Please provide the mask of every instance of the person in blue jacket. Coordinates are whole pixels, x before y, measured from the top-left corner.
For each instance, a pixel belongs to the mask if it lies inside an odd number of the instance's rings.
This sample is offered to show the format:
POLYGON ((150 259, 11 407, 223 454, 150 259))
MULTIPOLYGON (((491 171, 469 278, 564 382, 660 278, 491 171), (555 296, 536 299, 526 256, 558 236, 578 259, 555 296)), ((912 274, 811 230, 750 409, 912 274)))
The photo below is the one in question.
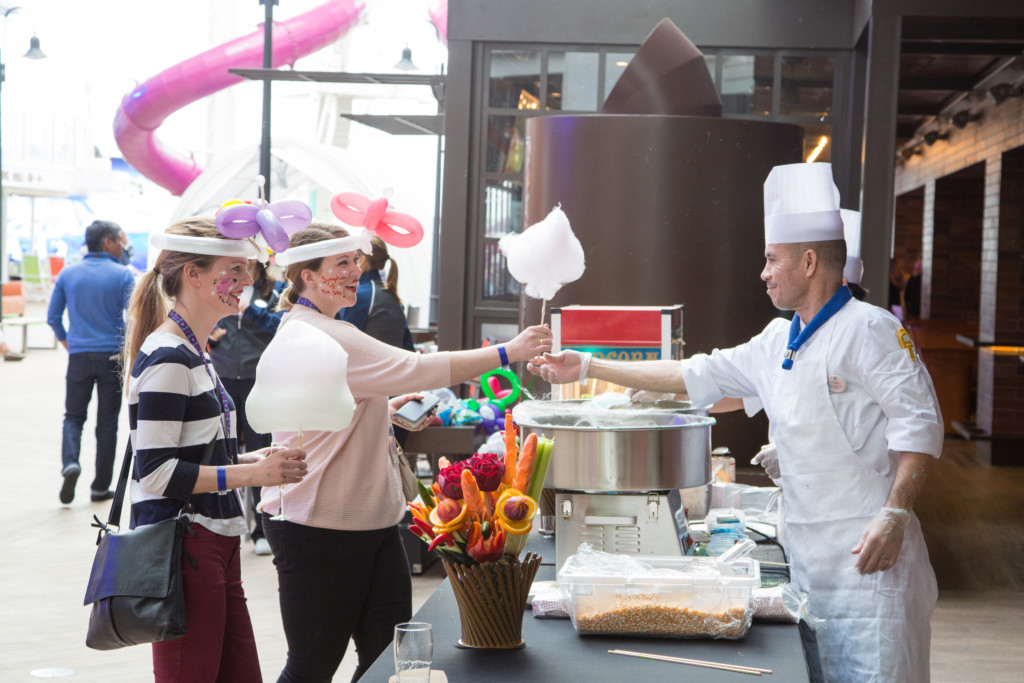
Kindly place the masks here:
POLYGON ((64 268, 57 277, 49 304, 47 320, 57 339, 68 352, 65 411, 62 440, 62 484, 59 495, 61 504, 71 504, 81 469, 79 461, 82 433, 94 384, 97 392, 96 459, 95 476, 91 486, 91 501, 106 501, 114 496, 109 489, 112 478, 117 436, 117 422, 121 406, 120 356, 124 342, 125 314, 135 283, 134 277, 127 266, 133 251, 125 233, 115 222, 96 220, 86 229, 85 241, 88 252, 80 262, 64 268), (65 330, 63 319, 66 308, 70 326, 65 330))
MULTIPOLYGON (((274 280, 269 274, 265 265, 257 260, 250 260, 248 267, 254 282, 240 304, 240 315, 224 317, 214 329, 208 341, 209 352, 215 369, 226 390, 236 405, 241 452, 249 452, 270 446, 272 435, 256 433, 248 423, 245 408, 247 399, 255 383, 257 363, 275 334, 283 313, 276 308, 286 282, 274 280)), ((255 526, 251 535, 257 555, 269 555, 271 551, 263 533, 261 515, 255 514, 255 526)), ((260 500, 260 487, 250 487, 253 511, 260 500)))

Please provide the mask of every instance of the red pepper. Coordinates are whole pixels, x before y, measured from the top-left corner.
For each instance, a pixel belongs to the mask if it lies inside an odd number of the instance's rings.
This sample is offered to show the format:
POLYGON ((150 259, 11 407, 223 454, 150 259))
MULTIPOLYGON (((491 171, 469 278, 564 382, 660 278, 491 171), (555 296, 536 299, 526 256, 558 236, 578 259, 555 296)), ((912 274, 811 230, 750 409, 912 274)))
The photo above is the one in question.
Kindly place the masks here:
POLYGON ((422 536, 424 533, 429 538, 433 538, 434 536, 431 525, 417 518, 413 518, 413 525, 416 529, 415 533, 422 536))
POLYGON ((428 551, 432 551, 440 545, 447 545, 449 544, 454 545, 454 539, 450 533, 440 533, 431 542, 428 547, 428 551))

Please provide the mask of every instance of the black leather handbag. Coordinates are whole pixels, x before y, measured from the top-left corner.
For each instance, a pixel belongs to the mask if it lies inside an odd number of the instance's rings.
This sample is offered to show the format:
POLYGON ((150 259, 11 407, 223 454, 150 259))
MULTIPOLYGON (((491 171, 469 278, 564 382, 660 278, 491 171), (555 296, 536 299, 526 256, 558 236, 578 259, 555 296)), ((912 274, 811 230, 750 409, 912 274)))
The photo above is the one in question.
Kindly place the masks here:
MULTIPOLYGON (((84 600, 85 605, 92 605, 86 641, 87 647, 98 650, 110 650, 132 645, 166 641, 185 635, 186 629, 183 577, 183 561, 187 558, 194 568, 195 564, 183 549, 184 536, 189 530, 192 501, 188 502, 177 517, 129 531, 119 531, 120 515, 132 460, 132 449, 129 441, 107 523, 94 516, 93 526, 99 528, 96 553, 84 600)), ((207 445, 200 465, 209 464, 217 436, 207 445)))

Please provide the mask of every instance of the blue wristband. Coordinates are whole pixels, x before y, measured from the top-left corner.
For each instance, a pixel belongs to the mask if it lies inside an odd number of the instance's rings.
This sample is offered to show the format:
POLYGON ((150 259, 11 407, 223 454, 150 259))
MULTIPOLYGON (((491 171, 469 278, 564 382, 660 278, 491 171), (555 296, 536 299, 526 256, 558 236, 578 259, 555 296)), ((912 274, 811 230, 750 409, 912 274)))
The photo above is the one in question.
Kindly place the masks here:
POLYGON ((222 492, 227 490, 226 479, 226 472, 224 467, 217 467, 217 473, 218 491, 222 492))
POLYGON ((504 345, 499 345, 498 350, 503 370, 508 370, 510 369, 508 356, 506 351, 504 345))

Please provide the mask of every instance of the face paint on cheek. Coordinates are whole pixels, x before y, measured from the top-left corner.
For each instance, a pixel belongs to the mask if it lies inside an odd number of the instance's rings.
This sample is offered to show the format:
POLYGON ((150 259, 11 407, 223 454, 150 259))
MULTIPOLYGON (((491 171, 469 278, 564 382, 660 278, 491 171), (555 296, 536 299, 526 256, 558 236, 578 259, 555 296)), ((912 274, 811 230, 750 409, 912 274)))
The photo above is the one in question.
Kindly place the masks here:
POLYGON ((214 281, 215 293, 222 303, 230 305, 234 302, 233 298, 228 294, 233 285, 237 283, 237 280, 227 277, 223 277, 214 281))
POLYGON ((323 294, 329 296, 340 296, 344 291, 344 278, 339 276, 335 276, 331 277, 325 277, 321 279, 318 289, 323 294))

